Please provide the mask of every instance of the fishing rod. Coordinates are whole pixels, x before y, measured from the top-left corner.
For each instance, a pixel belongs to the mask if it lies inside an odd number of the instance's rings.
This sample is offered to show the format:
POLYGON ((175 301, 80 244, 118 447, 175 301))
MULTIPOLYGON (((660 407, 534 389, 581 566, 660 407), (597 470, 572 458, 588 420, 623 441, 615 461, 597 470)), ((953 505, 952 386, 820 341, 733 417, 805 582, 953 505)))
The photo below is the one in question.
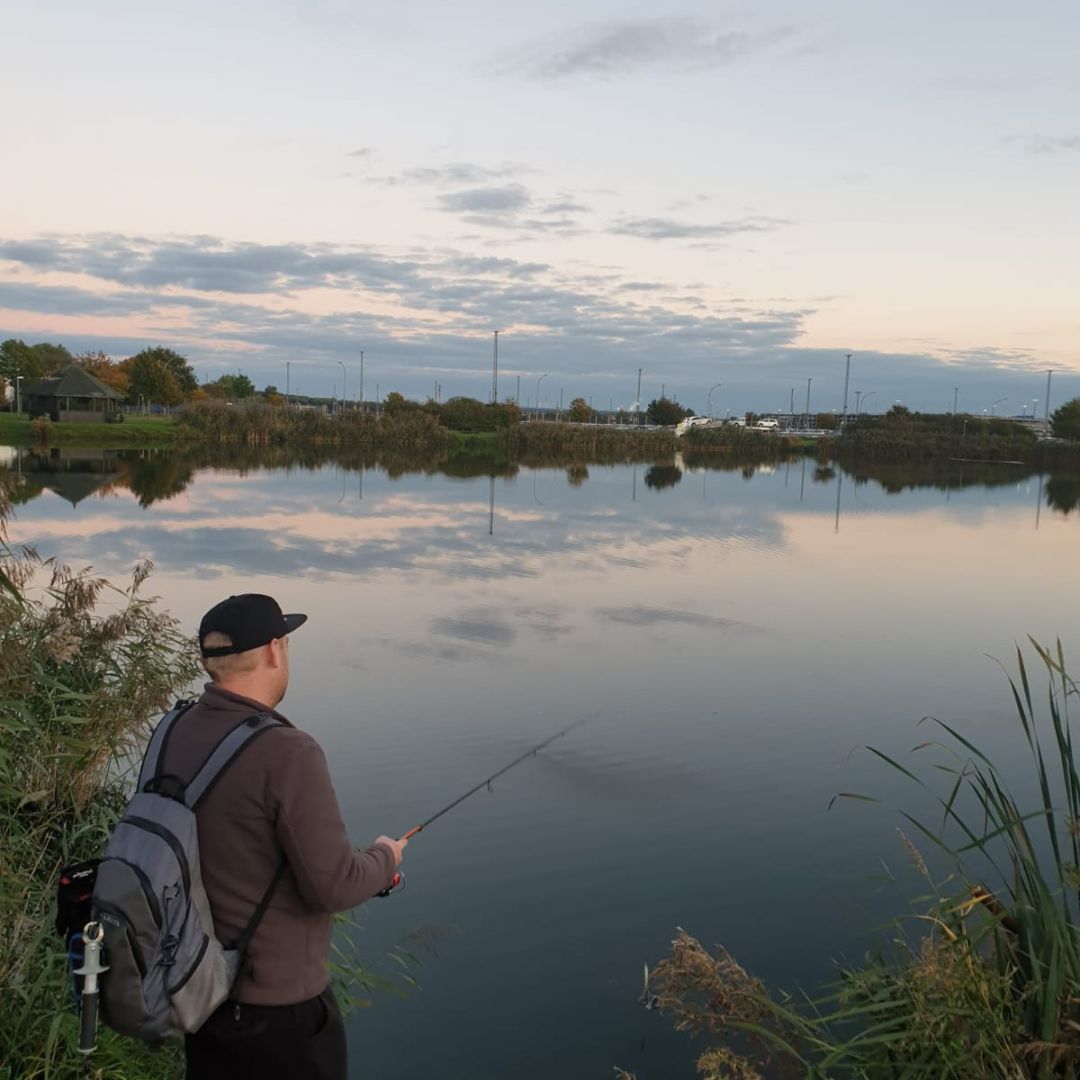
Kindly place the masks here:
MULTIPOLYGON (((484 788, 491 789, 491 785, 495 780, 573 730, 585 724, 597 714, 593 713, 574 722, 527 750, 512 761, 474 786, 430 817, 406 832, 400 839, 404 841, 408 841, 473 795, 484 788)), ((376 894, 381 897, 387 897, 404 882, 404 876, 396 871, 388 888, 376 894)))

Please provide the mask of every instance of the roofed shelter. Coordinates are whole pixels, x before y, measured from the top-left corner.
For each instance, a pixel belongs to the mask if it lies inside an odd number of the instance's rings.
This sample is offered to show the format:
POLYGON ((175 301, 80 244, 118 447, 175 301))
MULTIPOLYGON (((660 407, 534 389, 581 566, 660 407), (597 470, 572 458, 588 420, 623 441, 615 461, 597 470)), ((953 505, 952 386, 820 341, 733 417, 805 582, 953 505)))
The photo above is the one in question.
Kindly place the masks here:
POLYGON ((24 391, 27 411, 31 417, 47 415, 54 421, 104 422, 109 415, 118 412, 122 397, 120 393, 77 365, 71 365, 59 374, 41 380, 24 391))

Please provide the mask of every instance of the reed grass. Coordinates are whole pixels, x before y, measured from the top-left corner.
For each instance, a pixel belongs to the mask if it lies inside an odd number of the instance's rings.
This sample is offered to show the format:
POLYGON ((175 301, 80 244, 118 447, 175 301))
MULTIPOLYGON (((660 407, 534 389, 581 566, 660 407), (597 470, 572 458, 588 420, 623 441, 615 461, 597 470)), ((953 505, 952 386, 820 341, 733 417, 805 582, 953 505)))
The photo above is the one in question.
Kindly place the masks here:
MULTIPOLYGON (((146 733, 148 719, 191 681, 196 670, 192 643, 142 590, 151 564, 140 564, 125 587, 115 587, 88 571, 76 572, 27 548, 9 546, 3 529, 19 479, 0 469, 0 1001, 0 1078, 74 1077, 81 1073, 74 1047, 77 1036, 65 957, 53 925, 54 890, 60 866, 100 852, 127 796, 125 766, 131 764, 146 733)), ((175 1048, 158 1053, 105 1031, 90 1075, 116 1077, 179 1076, 180 1062, 175 1048)))
POLYGON ((178 441, 198 441, 255 446, 272 446, 295 442, 329 446, 345 446, 369 449, 387 448, 431 451, 447 447, 452 437, 433 415, 419 409, 380 417, 357 410, 344 410, 333 416, 318 410, 287 409, 254 402, 233 405, 216 402, 201 402, 187 405, 177 417, 176 432, 178 441))
MULTIPOLYGON (((706 1079, 798 1077, 812 1080, 1075 1080, 1080 1074, 1080 790, 1069 715, 1070 702, 1080 691, 1067 669, 1060 641, 1053 650, 1030 641, 1035 661, 1045 681, 1045 701, 1037 707, 1029 669, 1032 657, 1017 649, 1016 671, 1008 680, 1036 796, 1029 806, 1011 792, 1007 771, 953 725, 928 718, 936 734, 915 749, 925 767, 911 767, 875 748, 868 748, 887 769, 898 774, 938 809, 932 820, 899 809, 904 825, 927 852, 902 833, 902 841, 916 871, 928 887, 916 918, 898 921, 886 954, 868 956, 860 966, 840 968, 836 982, 818 996, 773 994, 720 946, 711 953, 682 929, 651 978, 648 989, 679 1029, 708 1037, 715 1045, 698 1059, 698 1074, 706 1079)), ((875 802, 874 796, 848 792, 836 798, 875 802)))

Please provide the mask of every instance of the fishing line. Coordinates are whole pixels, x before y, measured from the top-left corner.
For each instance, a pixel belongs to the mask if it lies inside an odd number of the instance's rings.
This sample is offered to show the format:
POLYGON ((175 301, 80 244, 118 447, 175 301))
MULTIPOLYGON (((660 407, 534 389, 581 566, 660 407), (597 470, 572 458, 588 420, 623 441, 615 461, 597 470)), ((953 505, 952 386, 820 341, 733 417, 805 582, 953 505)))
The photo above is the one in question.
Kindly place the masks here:
MULTIPOLYGON (((489 789, 494 781, 518 765, 537 754, 551 744, 595 717, 599 713, 595 712, 573 722, 544 740, 536 744, 507 764, 481 781, 421 823, 406 832, 400 839, 406 841, 418 834, 480 790, 489 789)), ((376 895, 387 896, 404 883, 404 877, 400 872, 396 872, 389 887, 376 895)))

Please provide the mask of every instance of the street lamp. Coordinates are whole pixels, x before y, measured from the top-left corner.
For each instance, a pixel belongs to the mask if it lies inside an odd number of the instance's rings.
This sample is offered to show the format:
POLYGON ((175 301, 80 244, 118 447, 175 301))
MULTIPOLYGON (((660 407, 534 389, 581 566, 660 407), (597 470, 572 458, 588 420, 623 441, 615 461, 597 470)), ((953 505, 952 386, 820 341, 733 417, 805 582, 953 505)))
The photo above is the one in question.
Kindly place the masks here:
POLYGON ((342 397, 343 405, 347 400, 347 374, 345 366, 342 361, 337 361, 342 368, 343 372, 343 393, 342 397))
POLYGON ((992 402, 990 410, 990 415, 995 417, 996 413, 996 406, 1001 403, 1007 400, 1007 398, 1003 397, 992 402))
POLYGON ((713 417, 711 406, 711 399, 714 391, 722 387, 722 383, 717 383, 709 389, 708 394, 707 412, 710 419, 713 417))
POLYGON ((21 382, 25 377, 18 373, 15 377, 16 403, 16 413, 21 415, 21 382))
MULTIPOLYGON (((871 391, 864 393, 862 397, 861 403, 866 403, 870 397, 876 394, 876 390, 871 390, 871 391)), ((857 407, 857 416, 859 411, 857 407)))
POLYGON ((545 373, 536 379, 536 407, 539 412, 540 400, 540 384, 543 379, 547 377, 547 373, 545 373))

